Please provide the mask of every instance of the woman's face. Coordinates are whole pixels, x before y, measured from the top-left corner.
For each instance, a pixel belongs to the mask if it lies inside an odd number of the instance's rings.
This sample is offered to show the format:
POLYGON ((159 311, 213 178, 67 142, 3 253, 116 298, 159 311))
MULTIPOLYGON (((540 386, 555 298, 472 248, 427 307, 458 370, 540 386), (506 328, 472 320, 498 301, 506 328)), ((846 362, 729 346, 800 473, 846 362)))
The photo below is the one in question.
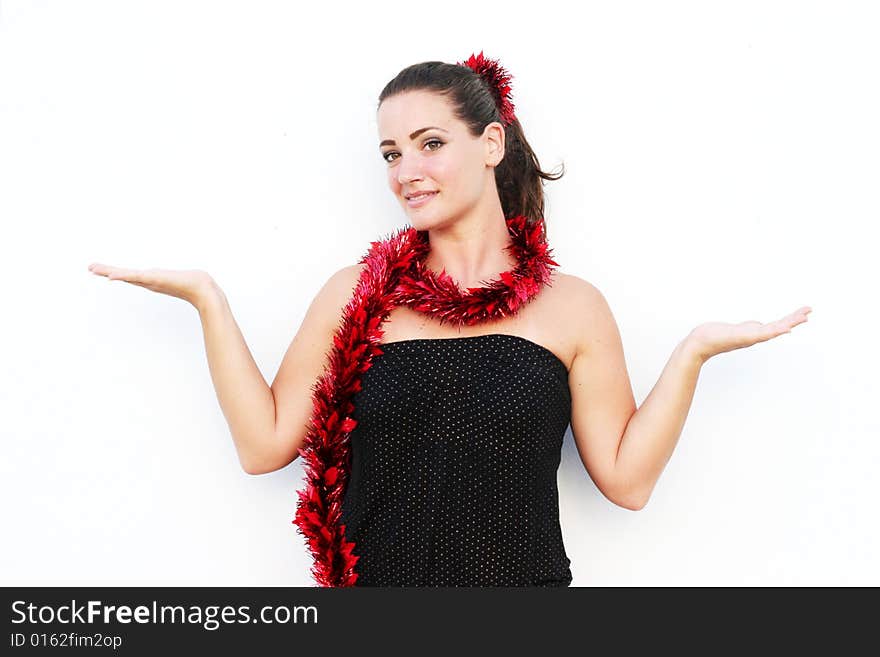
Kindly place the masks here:
POLYGON ((481 137, 472 137, 464 124, 455 118, 446 99, 438 94, 422 91, 409 91, 385 99, 378 109, 379 148, 387 170, 389 188, 400 203, 414 228, 424 230, 452 223, 479 203, 487 193, 497 194, 494 184, 494 168, 503 156, 503 128, 497 123, 495 130, 486 129, 481 137), (419 203, 408 200, 407 196, 425 191, 436 193, 419 203), (499 132, 502 143, 498 143, 499 132))

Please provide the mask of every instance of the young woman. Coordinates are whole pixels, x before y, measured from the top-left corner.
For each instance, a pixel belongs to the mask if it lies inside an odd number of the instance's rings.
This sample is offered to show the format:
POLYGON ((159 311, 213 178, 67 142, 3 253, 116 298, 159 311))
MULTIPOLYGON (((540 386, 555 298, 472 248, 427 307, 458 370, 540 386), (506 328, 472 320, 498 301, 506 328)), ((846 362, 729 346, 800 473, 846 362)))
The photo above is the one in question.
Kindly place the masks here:
POLYGON ((312 575, 323 586, 569 586, 572 576, 559 525, 556 477, 563 437, 569 423, 583 464, 601 492, 613 503, 633 511, 644 507, 681 434, 702 364, 714 355, 772 339, 807 320, 808 306, 774 322, 710 323, 696 327, 679 343, 648 398, 637 411, 617 326, 602 292, 585 280, 554 270, 543 215, 543 181, 559 178, 543 172, 512 109, 508 73, 481 53, 457 64, 426 62, 403 69, 380 93, 378 112, 379 146, 391 190, 411 225, 372 245, 360 263, 337 270, 314 298, 270 388, 263 379, 234 320, 224 294, 209 275, 203 271, 131 270, 93 263, 91 272, 185 299, 199 309, 210 371, 244 471, 254 474, 276 471, 303 455, 306 480, 294 522, 306 538, 314 560, 312 575))

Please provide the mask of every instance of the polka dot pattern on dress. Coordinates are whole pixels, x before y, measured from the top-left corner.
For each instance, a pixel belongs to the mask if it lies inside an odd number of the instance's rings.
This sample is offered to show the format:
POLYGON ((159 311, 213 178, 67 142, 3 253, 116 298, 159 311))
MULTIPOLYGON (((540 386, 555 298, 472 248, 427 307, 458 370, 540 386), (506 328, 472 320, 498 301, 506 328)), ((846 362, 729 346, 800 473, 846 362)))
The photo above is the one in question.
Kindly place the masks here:
POLYGON ((382 344, 383 353, 375 357, 362 379, 362 389, 353 397, 357 427, 351 432, 351 470, 341 512, 347 538, 355 543, 357 586, 569 586, 572 578, 559 523, 557 477, 563 439, 571 417, 571 403, 567 367, 549 349, 516 335, 491 334, 459 338, 414 339, 382 344))

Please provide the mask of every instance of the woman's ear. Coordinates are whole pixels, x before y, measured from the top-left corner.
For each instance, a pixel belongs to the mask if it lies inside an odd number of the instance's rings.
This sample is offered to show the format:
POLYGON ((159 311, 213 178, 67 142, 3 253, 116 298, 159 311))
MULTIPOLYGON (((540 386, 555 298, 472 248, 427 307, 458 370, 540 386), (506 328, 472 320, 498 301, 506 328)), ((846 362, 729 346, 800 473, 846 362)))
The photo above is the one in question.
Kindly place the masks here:
POLYGON ((483 137, 486 147, 486 164, 492 166, 497 166, 503 159, 505 151, 505 133, 504 128, 500 122, 491 122, 484 129, 483 137))

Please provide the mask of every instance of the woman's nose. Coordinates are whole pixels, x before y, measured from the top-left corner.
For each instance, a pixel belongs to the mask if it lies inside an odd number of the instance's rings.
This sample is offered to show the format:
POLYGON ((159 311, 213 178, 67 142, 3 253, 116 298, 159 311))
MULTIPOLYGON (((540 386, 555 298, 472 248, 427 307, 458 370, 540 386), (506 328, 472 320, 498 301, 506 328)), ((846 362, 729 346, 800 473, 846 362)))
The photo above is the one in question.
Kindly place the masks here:
POLYGON ((403 159, 397 167, 398 181, 402 186, 421 179, 422 175, 416 162, 412 159, 407 160, 403 159))

